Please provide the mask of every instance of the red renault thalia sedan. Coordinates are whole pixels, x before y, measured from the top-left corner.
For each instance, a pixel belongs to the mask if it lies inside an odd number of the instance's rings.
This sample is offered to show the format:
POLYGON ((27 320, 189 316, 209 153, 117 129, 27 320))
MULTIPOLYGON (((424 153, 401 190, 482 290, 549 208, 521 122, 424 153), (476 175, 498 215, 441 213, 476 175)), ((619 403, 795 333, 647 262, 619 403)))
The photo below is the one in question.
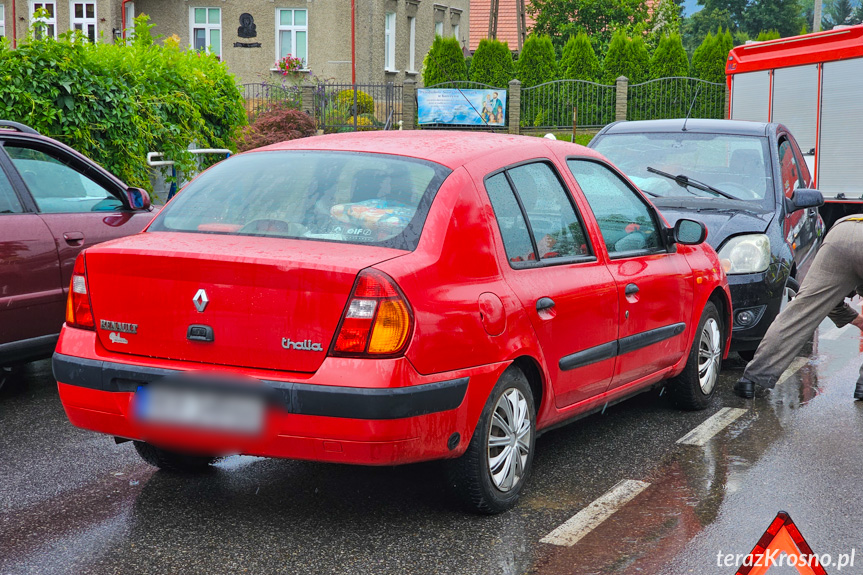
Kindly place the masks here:
POLYGON ((484 513, 500 512, 514 505, 530 471, 537 433, 663 383, 683 409, 703 409, 712 397, 723 357, 727 354, 731 310, 727 282, 702 223, 681 219, 672 230, 639 191, 598 153, 576 145, 537 138, 475 133, 414 131, 347 134, 299 139, 235 156, 204 172, 167 205, 142 234, 89 248, 75 262, 66 321, 52 362, 63 405, 73 425, 132 441, 144 460, 164 469, 191 470, 205 467, 217 457, 235 453, 367 465, 389 465, 448 458, 450 483, 471 508, 484 513))

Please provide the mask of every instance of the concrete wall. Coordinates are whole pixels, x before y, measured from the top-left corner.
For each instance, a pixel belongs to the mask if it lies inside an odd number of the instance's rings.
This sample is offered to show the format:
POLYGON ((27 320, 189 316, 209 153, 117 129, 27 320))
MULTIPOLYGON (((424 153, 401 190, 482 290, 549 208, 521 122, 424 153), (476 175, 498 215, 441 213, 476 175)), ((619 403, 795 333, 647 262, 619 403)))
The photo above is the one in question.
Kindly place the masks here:
MULTIPOLYGON (((182 47, 190 44, 190 9, 196 7, 222 8, 222 58, 240 83, 259 82, 267 79, 278 80, 280 75, 272 71, 276 58, 276 10, 280 8, 300 8, 308 10, 308 67, 318 79, 329 79, 346 83, 351 81, 351 46, 350 3, 345 0, 137 0, 135 4, 136 16, 146 12, 155 26, 154 33, 166 36, 179 35, 182 47), (257 34, 256 38, 238 38, 239 14, 249 12, 254 18, 257 34), (235 42, 260 42, 262 47, 250 48, 234 47, 235 42)), ((469 23, 469 0, 438 0, 439 5, 427 0, 356 0, 357 83, 403 82, 406 77, 420 80, 422 61, 433 41, 436 18, 443 22, 445 35, 453 34, 453 20, 459 22, 460 40, 467 46, 469 23), (388 11, 396 13, 396 73, 384 71, 385 37, 385 15, 388 11), (416 16, 415 75, 407 71, 409 54, 409 16, 416 16)))
MULTIPOLYGON (((119 30, 121 26, 120 0, 96 0, 97 37, 103 42, 113 42, 113 29, 119 30)), ((19 42, 26 37, 27 31, 30 24, 30 7, 31 3, 27 0, 0 0, 0 4, 5 5, 5 17, 6 35, 11 40, 13 36, 13 1, 15 5, 14 27, 19 42)), ((72 2, 68 0, 55 0, 57 35, 68 31, 70 27, 70 15, 72 2)))

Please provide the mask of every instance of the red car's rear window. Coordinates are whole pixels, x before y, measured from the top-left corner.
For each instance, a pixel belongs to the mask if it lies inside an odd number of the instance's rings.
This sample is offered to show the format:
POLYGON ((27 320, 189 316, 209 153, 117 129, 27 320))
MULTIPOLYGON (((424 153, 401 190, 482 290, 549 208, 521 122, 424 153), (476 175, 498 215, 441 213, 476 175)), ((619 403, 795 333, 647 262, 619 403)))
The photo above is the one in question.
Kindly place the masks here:
POLYGON ((367 244, 411 250, 415 248, 434 195, 451 170, 437 164, 393 155, 320 151, 276 151, 242 154, 216 165, 187 186, 155 219, 147 231, 172 231, 310 239, 359 244, 367 244))

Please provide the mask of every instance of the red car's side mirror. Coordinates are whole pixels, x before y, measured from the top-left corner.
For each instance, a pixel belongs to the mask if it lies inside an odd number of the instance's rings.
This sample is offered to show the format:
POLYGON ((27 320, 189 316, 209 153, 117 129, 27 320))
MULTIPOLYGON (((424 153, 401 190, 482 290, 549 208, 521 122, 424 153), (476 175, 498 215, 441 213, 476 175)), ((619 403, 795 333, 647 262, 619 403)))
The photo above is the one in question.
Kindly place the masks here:
POLYGON ((148 210, 152 204, 148 193, 144 189, 138 188, 127 188, 126 194, 131 208, 137 210, 148 210))

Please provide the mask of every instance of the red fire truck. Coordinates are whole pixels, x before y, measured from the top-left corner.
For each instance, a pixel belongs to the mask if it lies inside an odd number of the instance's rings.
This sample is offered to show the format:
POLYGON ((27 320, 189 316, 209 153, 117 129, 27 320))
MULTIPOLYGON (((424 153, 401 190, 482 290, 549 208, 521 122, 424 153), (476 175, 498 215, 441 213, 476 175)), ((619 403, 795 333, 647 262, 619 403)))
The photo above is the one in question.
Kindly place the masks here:
POLYGON ((827 227, 846 214, 863 212, 863 24, 799 36, 738 46, 730 52, 726 67, 727 80, 730 92, 729 117, 733 119, 781 123, 788 127, 796 139, 815 178, 815 186, 822 192, 827 203, 820 210, 827 227))

